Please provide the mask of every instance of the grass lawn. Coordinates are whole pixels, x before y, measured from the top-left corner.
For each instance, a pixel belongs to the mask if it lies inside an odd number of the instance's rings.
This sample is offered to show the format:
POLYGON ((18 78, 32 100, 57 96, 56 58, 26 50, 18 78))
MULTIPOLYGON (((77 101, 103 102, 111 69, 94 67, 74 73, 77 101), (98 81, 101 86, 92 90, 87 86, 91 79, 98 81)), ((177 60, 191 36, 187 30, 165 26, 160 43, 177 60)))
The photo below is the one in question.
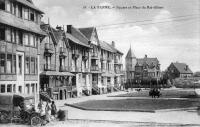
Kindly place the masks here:
POLYGON ((165 109, 170 109, 183 108, 196 107, 200 105, 200 102, 197 100, 189 99, 185 100, 169 99, 119 99, 115 100, 115 99, 113 100, 94 100, 78 103, 72 104, 75 106, 80 107, 84 109, 93 110, 101 110, 99 111, 105 110, 105 111, 109 110, 128 111, 148 111, 152 112, 156 110, 165 109))
MULTIPOLYGON (((190 89, 192 90, 162 90, 160 91, 162 95, 161 98, 197 98, 195 94, 194 90, 190 89)), ((125 94, 117 95, 114 97, 149 97, 149 91, 145 90, 147 91, 133 92, 125 94)))

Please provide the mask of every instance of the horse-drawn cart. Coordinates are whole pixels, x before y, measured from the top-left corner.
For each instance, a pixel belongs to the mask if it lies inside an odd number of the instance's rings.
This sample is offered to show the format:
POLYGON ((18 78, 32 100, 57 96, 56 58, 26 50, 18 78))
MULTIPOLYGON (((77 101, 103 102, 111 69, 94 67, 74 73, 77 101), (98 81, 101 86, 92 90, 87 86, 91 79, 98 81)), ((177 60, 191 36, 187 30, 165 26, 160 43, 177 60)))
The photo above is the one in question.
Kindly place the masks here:
POLYGON ((42 121, 41 117, 40 119, 40 114, 35 111, 34 106, 35 106, 34 101, 34 96, 30 96, 19 94, 21 95, 15 94, 0 94, 0 123, 12 123, 17 122, 25 124, 29 124, 33 126, 40 125, 41 125, 42 121))

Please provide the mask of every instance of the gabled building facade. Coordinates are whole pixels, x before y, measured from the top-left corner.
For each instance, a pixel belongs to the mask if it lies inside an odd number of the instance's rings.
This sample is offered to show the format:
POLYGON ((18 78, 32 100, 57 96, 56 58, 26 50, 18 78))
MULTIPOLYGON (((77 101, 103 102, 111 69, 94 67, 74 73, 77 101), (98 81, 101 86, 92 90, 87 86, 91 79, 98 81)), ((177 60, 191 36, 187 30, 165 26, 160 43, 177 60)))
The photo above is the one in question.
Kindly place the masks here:
POLYGON ((46 33, 47 35, 43 40, 40 45, 40 72, 40 82, 41 90, 42 92, 46 92, 54 99, 59 100, 63 100, 68 98, 74 96, 72 82, 72 77, 74 76, 71 72, 70 74, 71 68, 71 60, 69 43, 68 42, 65 31, 60 27, 58 27, 54 29, 48 24, 44 24, 40 26, 46 33))
POLYGON ((137 62, 135 68, 135 85, 138 87, 142 86, 143 87, 157 87, 159 81, 161 77, 160 66, 160 64, 157 58, 151 58, 147 57, 147 56, 146 54, 144 58, 141 58, 137 59, 137 62))
POLYGON ((71 63, 71 72, 76 76, 72 78, 72 84, 75 85, 76 85, 77 92, 77 96, 81 96, 86 95, 86 96, 91 95, 92 92, 91 81, 90 69, 93 69, 91 68, 90 67, 90 49, 89 40, 85 36, 84 34, 80 32, 80 30, 76 28, 71 25, 68 25, 67 28, 67 34, 69 37, 69 46, 70 44, 72 58, 71 63))
POLYGON ((175 63, 171 63, 167 69, 167 74, 169 78, 169 79, 182 78, 188 78, 192 77, 193 73, 187 64, 185 63, 173 62, 175 63))
POLYGON ((159 81, 161 77, 160 66, 160 64, 157 58, 148 58, 146 54, 144 58, 136 58, 136 57, 131 49, 132 48, 130 48, 127 54, 125 62, 126 62, 126 86, 127 88, 142 87, 152 87, 158 84, 159 81))
POLYGON ((91 83, 90 81, 91 85, 92 89, 91 89, 93 94, 98 94, 102 93, 102 89, 101 74, 101 63, 100 58, 101 52, 100 43, 96 29, 97 28, 91 27, 87 28, 82 28, 78 29, 86 36, 89 41, 90 47, 90 57, 89 61, 91 76, 90 74, 91 78, 91 83))
POLYGON ((40 28, 41 19, 43 12, 36 7, 31 0, 15 1, 11 0, 1 0, 0 5, 0 93, 8 93, 29 94, 34 95, 36 99, 34 100, 38 101, 39 97, 39 75, 38 77, 40 60, 39 57, 39 47, 40 41, 44 36, 45 34, 40 28))

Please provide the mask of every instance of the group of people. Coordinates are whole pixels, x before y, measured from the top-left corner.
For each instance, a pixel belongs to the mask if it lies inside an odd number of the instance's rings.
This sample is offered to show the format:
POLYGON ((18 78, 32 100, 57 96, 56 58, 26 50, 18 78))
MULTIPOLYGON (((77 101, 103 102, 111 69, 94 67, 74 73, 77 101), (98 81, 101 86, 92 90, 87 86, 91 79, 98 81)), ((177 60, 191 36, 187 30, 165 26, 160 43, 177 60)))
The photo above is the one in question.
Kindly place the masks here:
POLYGON ((46 105, 44 104, 45 102, 41 100, 40 101, 38 105, 38 108, 42 119, 47 122, 47 123, 51 121, 51 120, 56 118, 57 109, 54 101, 51 102, 51 105, 47 100, 46 105))

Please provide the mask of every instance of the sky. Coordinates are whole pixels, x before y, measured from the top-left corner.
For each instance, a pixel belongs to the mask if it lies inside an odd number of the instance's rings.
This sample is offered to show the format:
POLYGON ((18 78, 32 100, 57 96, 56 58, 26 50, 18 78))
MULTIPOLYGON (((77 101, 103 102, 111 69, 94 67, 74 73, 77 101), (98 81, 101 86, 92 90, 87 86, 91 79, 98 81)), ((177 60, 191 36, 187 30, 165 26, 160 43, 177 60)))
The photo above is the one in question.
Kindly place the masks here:
POLYGON ((77 28, 88 27, 97 27, 99 39, 111 43, 111 41, 115 41, 117 48, 124 53, 123 61, 130 47, 134 52, 137 58, 143 58, 146 53, 148 57, 157 57, 161 65, 161 70, 165 70, 169 66, 171 62, 182 62, 188 64, 193 72, 200 71, 200 16, 200 0, 33 0, 36 6, 40 8, 45 13, 43 19, 44 22, 48 22, 48 17, 51 25, 55 27, 58 25, 72 25, 77 28), (104 6, 115 7, 110 9, 93 9, 98 6, 105 7, 104 6), (133 7, 129 9, 120 9, 123 7, 133 7), (155 8, 147 8, 147 6, 153 7, 155 8), (112 24, 119 24, 117 25, 110 25, 112 24))

